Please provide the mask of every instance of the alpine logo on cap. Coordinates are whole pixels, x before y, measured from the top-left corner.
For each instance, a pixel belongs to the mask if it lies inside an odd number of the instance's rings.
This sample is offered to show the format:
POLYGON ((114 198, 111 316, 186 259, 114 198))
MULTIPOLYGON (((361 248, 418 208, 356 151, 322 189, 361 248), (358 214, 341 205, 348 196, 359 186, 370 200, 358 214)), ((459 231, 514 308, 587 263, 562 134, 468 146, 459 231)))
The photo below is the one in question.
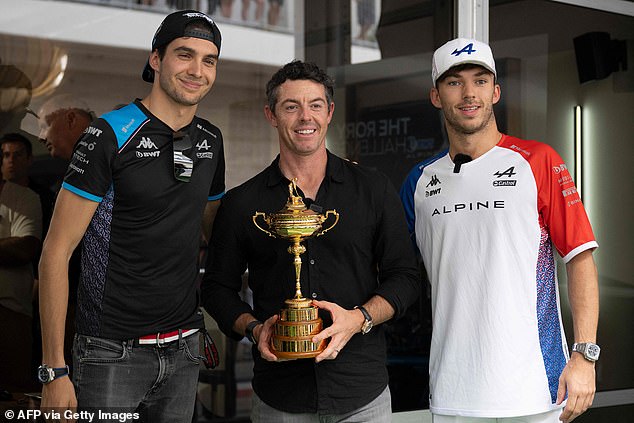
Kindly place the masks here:
POLYGON ((455 49, 451 54, 452 55, 458 56, 463 53, 466 53, 470 55, 472 53, 476 53, 474 52, 478 51, 473 48, 473 43, 470 43, 464 47, 460 50, 455 49))

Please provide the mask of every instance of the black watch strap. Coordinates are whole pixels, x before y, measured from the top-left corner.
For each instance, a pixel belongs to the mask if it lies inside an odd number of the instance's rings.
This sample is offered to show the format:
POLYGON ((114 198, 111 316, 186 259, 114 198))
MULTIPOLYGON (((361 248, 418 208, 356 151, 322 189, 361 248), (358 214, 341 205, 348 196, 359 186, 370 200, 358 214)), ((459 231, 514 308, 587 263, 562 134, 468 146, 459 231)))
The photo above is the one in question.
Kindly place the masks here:
POLYGON ((49 383, 58 378, 69 375, 69 366, 67 365, 63 367, 59 368, 51 368, 45 364, 41 364, 43 365, 39 366, 37 375, 40 383, 45 384, 49 383))
POLYGON ((245 331, 245 334, 246 338, 254 344, 257 344, 257 340, 255 339, 253 331, 258 325, 263 324, 261 321, 257 320, 253 320, 247 324, 245 331))

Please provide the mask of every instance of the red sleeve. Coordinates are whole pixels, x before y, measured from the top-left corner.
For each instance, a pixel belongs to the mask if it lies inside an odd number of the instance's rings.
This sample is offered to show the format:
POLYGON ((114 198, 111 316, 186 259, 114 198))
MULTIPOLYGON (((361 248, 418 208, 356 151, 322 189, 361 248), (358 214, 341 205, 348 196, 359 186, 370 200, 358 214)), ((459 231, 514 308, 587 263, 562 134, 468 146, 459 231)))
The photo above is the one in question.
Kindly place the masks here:
POLYGON ((574 182, 566 165, 560 156, 553 148, 546 144, 534 141, 528 141, 507 137, 520 148, 514 150, 520 152, 527 160, 533 172, 536 181, 538 194, 538 210, 540 218, 540 225, 545 226, 556 249, 566 263, 580 252, 598 246, 595 239, 589 220, 574 182))

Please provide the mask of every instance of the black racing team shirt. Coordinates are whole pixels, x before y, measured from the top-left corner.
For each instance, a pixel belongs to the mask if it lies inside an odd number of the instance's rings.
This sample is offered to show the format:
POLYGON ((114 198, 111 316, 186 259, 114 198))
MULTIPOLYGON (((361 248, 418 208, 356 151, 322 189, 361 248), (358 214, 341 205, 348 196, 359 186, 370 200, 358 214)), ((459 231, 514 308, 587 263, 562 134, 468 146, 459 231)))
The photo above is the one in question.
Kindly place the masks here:
POLYGON ((106 114, 91 124, 77 143, 62 187, 99 204, 86 232, 82 244, 82 268, 78 296, 77 333, 123 341, 156 332, 202 327, 195 282, 198 274, 197 264, 203 211, 207 201, 221 198, 225 190, 223 144, 220 130, 205 120, 197 117, 183 130, 190 135, 192 147, 188 154, 195 161, 191 182, 177 181, 174 176, 172 130, 147 110, 138 99, 134 103, 106 114))
MULTIPOLYGON (((338 224, 324 235, 303 241, 307 250, 302 256, 301 286, 304 297, 335 302, 347 310, 364 303, 375 294, 382 296, 393 306, 399 318, 416 299, 420 290, 419 274, 415 257, 407 231, 403 209, 396 192, 386 176, 376 171, 348 162, 328 152, 327 172, 311 208, 324 212, 334 209, 341 215, 338 224)), ((292 255, 287 252, 289 241, 270 237, 255 227, 252 218, 256 211, 271 213, 281 210, 289 197, 288 180, 279 172, 279 156, 268 168, 242 185, 229 191, 224 198, 215 221, 202 291, 204 307, 216 320, 224 333, 237 339, 242 337, 231 330, 237 316, 252 310, 238 295, 242 285, 241 276, 248 267, 248 281, 254 295, 254 315, 262 321, 279 312, 285 300, 295 295, 295 274, 292 255)), ((262 360, 255 346, 253 389, 264 402, 277 409, 289 412, 346 413, 369 403, 383 391, 388 383, 384 327, 380 324, 367 335, 355 334, 335 359, 315 364, 314 358, 272 363, 262 360)), ((321 314, 325 327, 332 323, 328 312, 321 314)))

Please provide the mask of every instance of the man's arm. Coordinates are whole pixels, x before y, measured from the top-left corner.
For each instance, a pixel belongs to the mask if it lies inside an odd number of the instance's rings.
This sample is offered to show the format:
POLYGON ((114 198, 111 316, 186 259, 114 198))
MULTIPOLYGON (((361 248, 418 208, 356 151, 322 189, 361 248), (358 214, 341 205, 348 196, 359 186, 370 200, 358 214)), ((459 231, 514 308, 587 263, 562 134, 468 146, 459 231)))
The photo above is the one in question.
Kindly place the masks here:
MULTIPOLYGON (((271 317, 261 324, 258 324, 253 330, 254 337, 257 342, 257 347, 263 359, 270 361, 277 361, 277 357, 274 355, 270 344, 275 322, 279 319, 277 314, 271 317)), ((233 330, 237 333, 246 336, 246 329, 248 324, 257 320, 251 313, 242 313, 236 320, 233 326, 233 330)))
MULTIPOLYGON (((586 250, 576 256, 567 263, 568 292, 573 322, 574 342, 590 342, 595 343, 598 323, 599 307, 598 274, 591 250, 586 250)), ((563 402, 567 391, 568 395, 567 404, 560 418, 564 422, 570 422, 588 409, 592 403, 595 391, 595 372, 594 363, 587 360, 578 352, 573 352, 559 379, 557 403, 563 402)))
MULTIPOLYGON (((372 318, 373 325, 377 325, 402 315, 410 304, 414 302, 420 293, 420 285, 419 274, 414 253, 409 240, 404 212, 397 194, 385 176, 384 179, 381 220, 377 222, 376 239, 372 249, 377 258, 379 284, 374 291, 374 295, 362 304, 372 318)), ((334 303, 323 301, 313 301, 315 306, 329 311, 334 323, 314 337, 312 342, 318 342, 329 337, 331 338, 327 348, 315 358, 318 362, 325 359, 334 359, 354 335, 360 332, 365 319, 363 313, 357 309, 347 310, 334 303)))
MULTIPOLYGON (((68 280, 68 262, 74 250, 83 236, 88 225, 99 203, 81 197, 65 189, 61 189, 55 207, 48 234, 45 240, 39 266, 40 284, 40 313, 42 332, 43 363, 55 368, 64 366, 64 336, 69 287, 68 280)), ((42 394, 42 408, 53 407, 71 407, 76 405, 76 401, 73 387, 68 377, 63 377, 43 386, 42 394)))
POLYGON ((0 265, 7 266, 21 266, 29 263, 36 258, 38 252, 41 245, 40 240, 34 236, 21 236, 23 237, 14 236, 0 239, 0 265))

